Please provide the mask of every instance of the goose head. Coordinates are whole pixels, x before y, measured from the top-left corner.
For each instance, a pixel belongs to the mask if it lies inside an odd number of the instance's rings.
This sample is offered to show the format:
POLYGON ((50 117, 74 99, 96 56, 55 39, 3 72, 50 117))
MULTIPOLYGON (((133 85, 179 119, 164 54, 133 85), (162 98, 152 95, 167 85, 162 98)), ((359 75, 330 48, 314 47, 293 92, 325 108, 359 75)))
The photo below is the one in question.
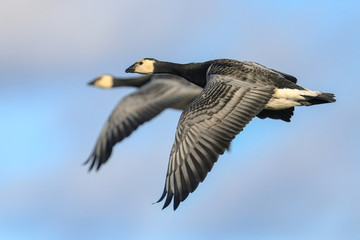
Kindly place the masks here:
POLYGON ((96 78, 87 84, 89 85, 93 85, 97 87, 104 88, 112 88, 114 84, 114 77, 110 75, 100 75, 100 76, 96 78))
POLYGON ((157 61, 156 59, 150 58, 144 58, 136 62, 124 71, 127 73, 132 73, 149 74, 154 73, 155 65, 157 61))

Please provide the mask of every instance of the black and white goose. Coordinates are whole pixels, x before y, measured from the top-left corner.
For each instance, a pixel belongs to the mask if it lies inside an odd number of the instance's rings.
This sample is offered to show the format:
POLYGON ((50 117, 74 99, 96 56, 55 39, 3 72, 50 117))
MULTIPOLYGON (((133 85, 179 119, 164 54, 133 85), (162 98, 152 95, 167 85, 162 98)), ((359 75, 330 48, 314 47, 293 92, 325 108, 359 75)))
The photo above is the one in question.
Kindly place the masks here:
POLYGON ((203 181, 212 168, 214 164, 230 143, 256 115, 263 113, 262 118, 270 116, 289 121, 295 106, 308 106, 318 104, 335 102, 334 94, 308 90, 296 84, 297 79, 290 75, 274 70, 253 62, 243 62, 227 59, 220 59, 199 63, 179 64, 161 61, 151 58, 145 58, 138 61, 128 68, 125 72, 133 72, 145 74, 162 73, 168 73, 178 75, 199 86, 204 88, 200 95, 185 109, 180 118, 177 128, 175 139, 170 155, 164 190, 159 202, 166 198, 163 208, 167 207, 174 199, 174 211, 185 198, 196 189, 199 183, 203 181))
POLYGON ((97 171, 103 164, 107 162, 112 152, 114 145, 127 137, 142 124, 150 120, 167 108, 183 110, 201 93, 202 89, 195 85, 178 76, 167 74, 160 74, 156 75, 148 75, 135 78, 122 79, 114 77, 110 75, 103 75, 90 82, 88 84, 103 88, 111 88, 121 86, 129 86, 138 87, 137 91, 123 98, 117 105, 104 125, 101 131, 94 148, 90 156, 84 164, 90 164, 89 171, 95 167, 97 171))

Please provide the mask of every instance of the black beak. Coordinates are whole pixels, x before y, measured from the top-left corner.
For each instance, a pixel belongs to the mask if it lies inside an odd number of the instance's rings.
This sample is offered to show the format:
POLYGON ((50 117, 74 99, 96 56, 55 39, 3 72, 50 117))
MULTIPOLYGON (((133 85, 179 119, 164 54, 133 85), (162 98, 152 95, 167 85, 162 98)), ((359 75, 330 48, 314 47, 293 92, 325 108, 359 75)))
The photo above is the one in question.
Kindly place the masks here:
POLYGON ((124 71, 127 73, 134 73, 135 71, 135 64, 132 65, 124 71))
POLYGON ((89 82, 88 81, 88 85, 94 85, 96 81, 100 80, 99 79, 99 77, 98 77, 93 80, 89 82))

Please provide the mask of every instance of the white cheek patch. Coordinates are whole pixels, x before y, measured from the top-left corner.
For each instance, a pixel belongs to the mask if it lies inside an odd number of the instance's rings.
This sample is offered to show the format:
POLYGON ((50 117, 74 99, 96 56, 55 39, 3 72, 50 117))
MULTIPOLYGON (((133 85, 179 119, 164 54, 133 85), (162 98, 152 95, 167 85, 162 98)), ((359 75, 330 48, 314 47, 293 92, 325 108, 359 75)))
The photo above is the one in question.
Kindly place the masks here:
POLYGON ((137 65, 135 69, 135 72, 140 73, 148 74, 149 73, 153 73, 154 71, 154 61, 152 60, 142 60, 140 61, 144 63, 142 65, 138 64, 137 65))
POLYGON ((113 77, 109 75, 102 75, 100 79, 95 82, 94 85, 101 88, 112 88, 113 86, 113 77))

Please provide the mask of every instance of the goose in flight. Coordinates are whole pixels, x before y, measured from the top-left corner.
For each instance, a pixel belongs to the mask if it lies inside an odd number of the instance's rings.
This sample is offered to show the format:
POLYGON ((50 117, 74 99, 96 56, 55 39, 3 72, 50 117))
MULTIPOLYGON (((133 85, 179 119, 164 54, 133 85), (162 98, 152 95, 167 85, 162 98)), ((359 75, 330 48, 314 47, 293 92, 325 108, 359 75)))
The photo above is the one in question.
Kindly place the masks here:
POLYGON ((84 164, 89 164, 89 171, 95 167, 97 171, 103 164, 107 162, 112 152, 114 145, 130 135, 134 131, 142 124, 150 120, 155 117, 167 108, 184 110, 199 94, 203 89, 193 84, 178 76, 167 74, 158 74, 156 75, 147 75, 136 78, 124 79, 115 78, 109 75, 102 75, 88 84, 103 88, 111 88, 121 86, 129 86, 138 87, 137 91, 123 98, 117 105, 105 123, 96 142, 95 146, 90 156, 84 164))
POLYGON ((309 106, 319 104, 335 102, 334 94, 309 90, 298 85, 295 77, 266 67, 255 62, 244 62, 228 59, 218 59, 200 63, 181 64, 159 61, 152 58, 145 58, 138 61, 128 68, 126 72, 131 73, 152 74, 165 73, 174 74, 180 76, 204 89, 196 99, 183 111, 178 124, 174 143, 170 155, 163 194, 158 202, 165 200, 163 208, 167 207, 173 199, 173 207, 175 211, 180 203, 186 199, 190 193, 194 192, 200 182, 204 181, 205 177, 219 157, 229 145, 232 140, 255 116, 264 113, 260 117, 274 116, 289 122, 295 106, 309 106))

